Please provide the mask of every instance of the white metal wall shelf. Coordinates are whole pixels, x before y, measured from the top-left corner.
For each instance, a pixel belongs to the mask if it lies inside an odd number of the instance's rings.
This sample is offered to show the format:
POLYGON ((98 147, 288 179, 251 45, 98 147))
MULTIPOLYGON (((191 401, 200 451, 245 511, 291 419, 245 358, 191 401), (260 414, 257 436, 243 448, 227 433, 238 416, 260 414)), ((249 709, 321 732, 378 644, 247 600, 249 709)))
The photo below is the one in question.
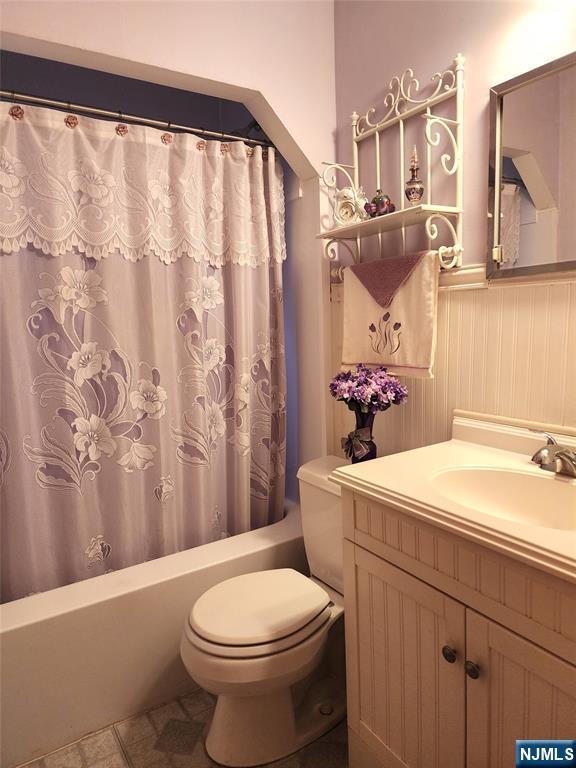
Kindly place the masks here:
POLYGON ((327 230, 317 236, 317 239, 331 239, 335 240, 361 238, 384 232, 398 229, 404 226, 409 226, 426 222, 432 215, 456 215, 462 212, 459 208, 452 206, 437 206, 425 204, 420 205, 395 211, 395 212, 327 230))
POLYGON ((411 68, 391 80, 390 89, 384 98, 384 115, 375 121, 376 109, 372 107, 363 115, 352 114, 352 165, 328 163, 323 175, 324 184, 335 193, 335 220, 339 225, 320 233, 317 237, 326 240, 325 253, 332 261, 338 258, 336 243, 344 245, 351 253, 355 262, 360 261, 362 237, 378 235, 388 231, 401 230, 403 252, 406 246, 405 227, 424 224, 429 249, 437 249, 443 269, 461 266, 462 244, 463 180, 463 123, 464 57, 459 53, 448 70, 433 75, 428 95, 424 98, 420 93, 420 85, 411 68), (359 177, 359 144, 373 136, 375 149, 375 184, 378 189, 382 188, 381 134, 392 129, 398 130, 400 191, 398 197, 402 206, 400 210, 368 219, 363 210, 363 195, 359 177), (423 202, 411 207, 404 195, 407 161, 405 149, 405 121, 415 117, 422 117, 426 156, 423 202), (433 201, 433 186, 438 172, 455 178, 454 205, 436 205, 433 201), (434 106, 452 99, 454 104, 454 118, 433 113, 434 106), (433 150, 440 145, 442 131, 448 138, 448 149, 438 158, 433 150), (337 173, 343 174, 350 186, 341 188, 337 186, 337 173), (451 242, 440 242, 440 230, 449 235, 451 242))

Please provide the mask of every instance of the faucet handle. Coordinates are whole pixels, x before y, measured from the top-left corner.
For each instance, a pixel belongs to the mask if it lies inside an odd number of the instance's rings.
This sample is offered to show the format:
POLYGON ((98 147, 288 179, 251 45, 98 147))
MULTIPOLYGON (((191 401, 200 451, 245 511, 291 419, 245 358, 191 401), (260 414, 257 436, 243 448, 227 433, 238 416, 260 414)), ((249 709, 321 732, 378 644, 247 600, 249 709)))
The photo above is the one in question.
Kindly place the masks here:
POLYGON ((557 441, 553 436, 546 432, 540 430, 534 429, 530 429, 531 432, 541 435, 547 439, 547 445, 558 445, 557 441))
POLYGON ((567 449, 563 449, 556 452, 555 456, 556 466, 556 473, 561 474, 576 478, 576 452, 567 449))

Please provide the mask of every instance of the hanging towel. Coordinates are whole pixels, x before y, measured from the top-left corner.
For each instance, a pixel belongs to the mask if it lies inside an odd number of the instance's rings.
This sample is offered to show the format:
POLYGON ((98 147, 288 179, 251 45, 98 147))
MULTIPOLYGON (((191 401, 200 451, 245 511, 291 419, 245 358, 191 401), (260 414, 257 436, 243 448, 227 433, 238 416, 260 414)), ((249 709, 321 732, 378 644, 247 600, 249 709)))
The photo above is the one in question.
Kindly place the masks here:
POLYGON ((503 183, 501 198, 501 232, 500 241, 502 245, 503 255, 503 261, 510 266, 517 263, 519 257, 520 237, 521 201, 521 193, 517 184, 503 183))
POLYGON ((411 255, 357 265, 344 270, 344 319, 342 365, 346 369, 360 363, 385 366, 392 373, 411 377, 432 378, 436 335, 439 260, 436 250, 411 255))

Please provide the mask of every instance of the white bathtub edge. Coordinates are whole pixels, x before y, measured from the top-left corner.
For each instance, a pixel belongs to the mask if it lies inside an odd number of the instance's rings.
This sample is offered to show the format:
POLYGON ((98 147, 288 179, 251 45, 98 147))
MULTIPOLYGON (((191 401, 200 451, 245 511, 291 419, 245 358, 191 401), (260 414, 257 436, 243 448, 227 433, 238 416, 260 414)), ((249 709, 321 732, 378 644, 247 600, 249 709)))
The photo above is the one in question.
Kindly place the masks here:
POLYGON ((141 590, 174 578, 175 574, 183 575, 280 544, 302 538, 302 531, 299 505, 287 501, 285 518, 275 524, 132 566, 0 605, 0 636, 8 632, 66 614, 70 612, 141 590))

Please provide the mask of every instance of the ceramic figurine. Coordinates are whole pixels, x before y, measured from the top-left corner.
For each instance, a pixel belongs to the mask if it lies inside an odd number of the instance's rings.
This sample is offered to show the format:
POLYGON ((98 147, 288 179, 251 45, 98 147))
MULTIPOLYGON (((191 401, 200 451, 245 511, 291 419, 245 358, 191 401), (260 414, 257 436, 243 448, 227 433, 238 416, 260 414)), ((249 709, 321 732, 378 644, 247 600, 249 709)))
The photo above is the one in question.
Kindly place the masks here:
POLYGON ((393 212, 395 211, 395 206, 388 195, 382 193, 382 190, 378 189, 375 196, 370 203, 366 203, 364 207, 366 211, 371 218, 393 212))
POLYGON ((388 213, 392 213, 396 210, 395 205, 391 200, 391 198, 387 195, 383 195, 384 201, 383 199, 383 204, 381 209, 377 215, 380 215, 388 213))
POLYGON ((349 224, 367 219, 367 214, 365 208, 368 203, 367 198, 362 188, 345 187, 336 191, 334 210, 334 218, 337 223, 341 225, 349 224))
POLYGON ((405 183, 405 194, 410 204, 414 206, 419 204, 424 194, 424 186, 421 179, 417 175, 419 168, 419 164, 416 146, 414 146, 411 158, 410 167, 411 178, 405 183))

